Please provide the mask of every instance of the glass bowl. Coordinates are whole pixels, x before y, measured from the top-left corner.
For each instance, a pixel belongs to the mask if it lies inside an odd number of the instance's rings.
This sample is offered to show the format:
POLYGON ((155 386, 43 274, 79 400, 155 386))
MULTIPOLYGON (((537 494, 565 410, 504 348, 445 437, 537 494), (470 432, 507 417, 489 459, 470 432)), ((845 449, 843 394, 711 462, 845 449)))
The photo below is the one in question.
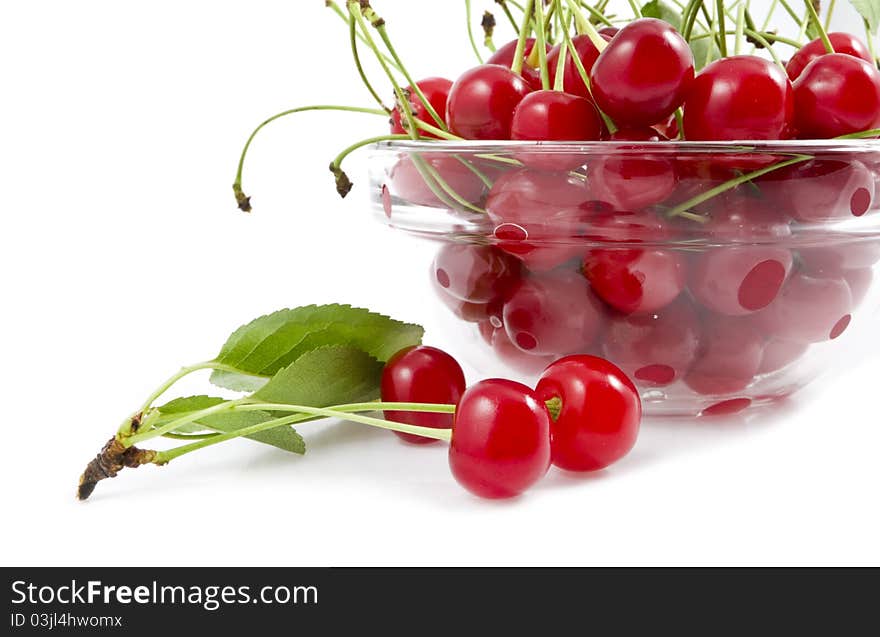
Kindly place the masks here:
POLYGON ((456 350, 482 375, 515 378, 531 384, 550 361, 573 352, 604 356, 627 372, 640 389, 648 415, 710 415, 756 408, 787 396, 844 359, 841 352, 863 350, 873 340, 873 311, 879 303, 873 272, 880 255, 880 140, 835 140, 820 142, 458 142, 436 141, 386 142, 372 147, 370 166, 372 208, 390 226, 427 241, 424 268, 424 290, 412 291, 415 299, 429 294, 433 307, 441 308, 456 350))

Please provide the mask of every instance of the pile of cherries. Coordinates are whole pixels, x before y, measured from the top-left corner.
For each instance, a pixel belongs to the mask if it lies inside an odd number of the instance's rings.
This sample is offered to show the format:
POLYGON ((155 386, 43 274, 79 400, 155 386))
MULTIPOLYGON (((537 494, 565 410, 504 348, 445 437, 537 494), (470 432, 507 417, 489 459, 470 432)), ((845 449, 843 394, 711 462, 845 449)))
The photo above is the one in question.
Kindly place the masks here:
MULTIPOLYGON (((574 353, 592 353, 612 359, 643 388, 666 387, 679 381, 697 395, 725 398, 704 413, 748 406, 747 398, 731 399, 760 376, 780 370, 799 358, 810 344, 835 339, 848 327, 852 312, 867 292, 880 251, 878 242, 798 242, 797 231, 862 216, 877 207, 880 190, 880 156, 821 154, 776 169, 772 164, 790 156, 759 153, 650 152, 652 144, 671 140, 771 140, 831 138, 880 128, 880 75, 865 44, 849 33, 828 34, 835 53, 828 53, 820 38, 799 49, 784 69, 763 58, 743 54, 713 61, 695 75, 692 50, 671 24, 646 17, 600 34, 607 45, 600 51, 590 36, 576 35, 573 41, 590 81, 587 85, 571 59, 565 64, 564 91, 544 90, 537 70, 525 63, 518 74, 511 69, 518 41, 505 44, 485 64, 465 72, 454 83, 433 77, 419 86, 455 136, 479 140, 614 141, 607 155, 514 150, 515 166, 467 154, 471 167, 449 153, 419 152, 421 158, 460 198, 485 209, 486 241, 445 244, 436 255, 430 280, 441 300, 462 320, 478 324, 480 334, 500 358, 526 373, 535 373, 556 358, 574 353), (688 207, 686 215, 669 214, 676 206, 718 186, 724 192, 688 207), (772 168, 736 186, 724 186, 743 174, 772 168)), ((388 173, 389 194, 412 204, 449 208, 407 154, 388 173)), ((546 51, 552 82, 563 43, 546 51)), ((429 119, 420 100, 409 104, 416 118, 429 119)), ((531 60, 535 39, 528 39, 522 53, 531 60)), ((404 130, 397 118, 393 130, 404 130)))
MULTIPOLYGON (((403 349, 391 358, 384 369, 381 388, 382 400, 386 402, 411 402, 456 405, 455 414, 385 411, 386 419, 424 427, 453 429, 449 450, 450 468, 457 481, 474 494, 488 498, 506 498, 518 495, 542 478, 552 464, 569 471, 586 472, 603 469, 626 455, 636 442, 641 416, 641 403, 635 386, 620 369, 603 359, 587 355, 571 356, 555 361, 546 368, 534 390, 513 380, 488 379, 467 387, 461 367, 452 356, 434 347, 420 346, 403 349)), ((428 438, 395 431, 405 441, 417 444, 435 442, 428 438)))

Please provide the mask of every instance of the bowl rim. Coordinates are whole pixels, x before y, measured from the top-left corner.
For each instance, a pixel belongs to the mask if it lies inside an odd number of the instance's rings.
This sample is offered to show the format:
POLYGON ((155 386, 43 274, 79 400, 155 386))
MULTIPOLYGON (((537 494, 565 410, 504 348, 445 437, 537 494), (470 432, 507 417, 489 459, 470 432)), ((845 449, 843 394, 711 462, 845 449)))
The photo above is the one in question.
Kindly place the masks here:
POLYGON ((534 141, 510 140, 386 140, 369 145, 372 151, 471 152, 502 152, 521 151, 554 153, 558 152, 607 153, 611 151, 630 151, 668 153, 741 153, 746 152, 769 153, 814 152, 827 153, 867 153, 880 152, 880 139, 777 140, 739 140, 711 141, 671 140, 655 142, 645 141, 534 141))

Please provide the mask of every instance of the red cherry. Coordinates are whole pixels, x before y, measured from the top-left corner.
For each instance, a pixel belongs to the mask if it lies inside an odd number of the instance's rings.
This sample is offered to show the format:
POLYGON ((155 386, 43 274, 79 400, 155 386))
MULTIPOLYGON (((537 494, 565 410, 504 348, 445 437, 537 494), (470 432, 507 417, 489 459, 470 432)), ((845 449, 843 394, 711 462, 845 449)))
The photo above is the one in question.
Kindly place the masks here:
POLYGON ((468 139, 497 140, 505 140, 510 138, 510 129, 514 111, 519 103, 531 90, 522 77, 514 73, 507 67, 491 64, 485 64, 469 70, 460 76, 452 86, 447 103, 447 121, 452 133, 468 139))
POLYGON ((850 289, 852 300, 852 307, 855 308, 859 306, 867 295, 873 280, 873 270, 870 268, 860 268, 846 271, 842 274, 850 289))
POLYGON ((777 339, 771 339, 765 344, 760 365, 757 374, 769 374, 784 368, 801 358, 808 348, 807 344, 788 341, 777 339))
POLYGON ((541 355, 557 355, 584 350, 593 342, 599 332, 603 318, 602 308, 586 281, 576 273, 565 270, 548 274, 536 275, 524 280, 504 306, 503 322, 509 338, 521 351, 541 355))
POLYGON ((706 318, 697 356, 684 381, 691 389, 700 394, 709 395, 734 393, 745 389, 752 381, 757 372, 761 362, 763 349, 763 338, 748 319, 736 318, 719 315, 712 315, 706 318))
POLYGON ((670 250, 660 249, 645 249, 616 248, 591 250, 584 261, 583 272, 598 296, 614 309, 624 313, 653 312, 660 310, 676 299, 685 286, 686 274, 685 263, 681 256, 670 250))
POLYGON ((636 211, 658 203, 664 200, 674 191, 677 182, 673 160, 662 158, 640 158, 638 151, 624 153, 611 153, 590 162, 588 169, 588 179, 591 191, 596 199, 607 202, 621 210, 636 211))
MULTIPOLYGON (((412 402, 436 404, 454 404, 458 402, 465 390, 466 384, 462 369, 453 357, 439 349, 426 346, 406 348, 396 353, 384 366, 381 381, 381 397, 384 402, 412 402)), ((448 428, 453 426, 452 414, 414 412, 384 411, 385 418, 391 421, 432 428, 448 428)), ((401 432, 394 432, 405 441, 418 444, 432 443, 434 439, 401 432)))
POLYGON ((605 468, 625 456, 633 448, 638 435, 641 417, 641 403, 638 392, 630 379, 616 366, 604 359, 587 355, 576 355, 563 358, 550 365, 541 377, 535 389, 542 402, 558 399, 562 404, 557 418, 551 424, 552 463, 561 468, 572 471, 593 471, 605 468))
MULTIPOLYGON (((450 80, 438 77, 432 77, 416 82, 416 83, 434 110, 441 118, 445 118, 447 100, 452 84, 450 80)), ((403 91, 408 97, 409 105, 414 117, 434 126, 438 125, 412 87, 408 87, 403 91)), ((398 104, 392 109, 391 118, 391 134, 405 134, 409 132, 402 126, 400 108, 398 104)), ((419 134, 424 137, 439 138, 434 134, 419 130, 419 134)))
POLYGON ((681 299, 655 313, 639 314, 624 316, 616 316, 611 319, 603 338, 604 353, 636 381, 648 386, 666 386, 683 377, 696 356, 700 339, 701 327, 696 311, 688 300, 681 299))
POLYGON ((482 303, 476 303, 461 300, 451 295, 443 288, 442 288, 433 275, 430 280, 430 284, 433 291, 437 297, 455 316, 464 321, 474 323, 480 323, 489 319, 495 315, 500 315, 502 305, 498 302, 482 303))
POLYGON ((519 278, 520 266, 516 260, 497 248, 486 246, 450 243, 443 246, 435 256, 432 273, 436 283, 451 296, 472 303, 488 303, 497 298, 506 296, 519 278))
MULTIPOLYGON (((488 59, 485 63, 504 66, 510 68, 512 65, 518 41, 518 39, 514 39, 499 47, 488 59)), ((532 67, 525 61, 522 67, 521 75, 530 87, 535 90, 540 90, 542 87, 542 83, 539 70, 532 67)), ((535 38, 528 38, 525 43, 524 54, 524 61, 528 59, 534 47, 535 38)))
POLYGON ((809 63, 794 83, 795 123, 799 137, 806 139, 824 139, 874 129, 880 127, 880 72, 874 64, 849 55, 836 53, 821 56, 809 63))
POLYGON ((517 373, 529 376, 534 376, 540 373, 555 359, 551 356, 527 353, 515 346, 510 340, 501 320, 496 317, 479 324, 479 332, 483 339, 493 349, 493 355, 505 365, 517 373))
POLYGON ((616 27, 609 27, 607 26, 600 29, 599 30, 600 35, 607 36, 612 39, 620 30, 620 29, 616 27))
POLYGON ((493 235, 502 249, 526 262, 530 269, 541 271, 549 270, 580 254, 580 247, 562 244, 578 235, 584 219, 594 214, 594 206, 584 181, 564 173, 549 173, 523 169, 509 172, 497 179, 489 193, 485 207, 491 219, 496 225, 493 235))
POLYGON ((875 185, 873 175, 864 164, 855 160, 845 160, 817 159, 771 172, 757 181, 762 192, 782 209, 787 210, 796 218, 805 222, 821 222, 862 216, 871 208, 875 195, 875 185))
MULTIPOLYGON (((433 191, 411 156, 402 156, 391 169, 389 175, 389 188, 391 194, 407 203, 430 207, 445 208, 449 207, 433 191)), ((447 155, 421 153, 421 158, 436 171, 447 184, 464 200, 475 203, 481 200, 485 186, 481 180, 469 168, 456 158, 447 155)), ((426 178, 431 179, 430 174, 426 178)))
POLYGON ((739 246, 731 247, 710 248, 699 254, 692 264, 689 288, 695 299, 710 310, 732 316, 749 314, 768 306, 777 296, 791 269, 793 261, 792 254, 788 249, 772 246, 739 246))
MULTIPOLYGON (((566 47, 566 59, 563 76, 563 90, 567 93, 583 97, 592 101, 592 96, 581 76, 577 66, 571 56, 566 44, 560 43, 553 47, 548 55, 547 59, 550 75, 551 86, 555 85, 556 72, 559 58, 562 47, 566 47)), ((577 53, 588 76, 594 64, 600 53, 588 36, 584 35, 578 35, 572 38, 572 42, 577 53)), ((602 36, 607 43, 611 40, 611 36, 602 36)))
MULTIPOLYGON (((594 141, 599 139, 603 130, 603 124, 592 103, 584 98, 559 92, 541 90, 529 94, 520 102, 515 111, 511 127, 511 138, 515 140, 542 141, 594 141)), ((566 171, 582 166, 585 160, 584 156, 573 153, 552 153, 540 152, 517 152, 516 157, 526 165, 535 169, 566 171)))
MULTIPOLYGON (((793 83, 799 77, 806 66, 814 60, 827 54, 825 47, 821 38, 817 38, 800 48, 792 57, 786 65, 786 72, 793 83)), ((843 32, 827 33, 836 54, 846 54, 863 60, 872 63, 871 55, 867 46, 863 41, 851 34, 843 32)))
POLYGON ((846 280, 842 278, 816 278, 798 272, 790 278, 775 301, 754 317, 766 334, 776 336, 785 340, 803 343, 810 343, 836 339, 849 325, 853 305, 851 292, 846 280))
POLYGON ((823 276, 846 276, 847 272, 865 270, 870 271, 871 266, 880 261, 880 242, 873 240, 860 240, 862 241, 841 242, 821 247, 800 248, 798 251, 805 273, 823 276))
POLYGON ((599 108, 619 126, 648 126, 664 119, 680 106, 694 77, 694 61, 689 45, 672 26, 665 22, 651 18, 642 18, 627 24, 613 38, 599 56, 592 68, 591 83, 593 96, 599 108))
POLYGON ((704 231, 719 242, 751 244, 772 241, 774 245, 752 245, 711 247, 696 255, 691 266, 689 288, 695 299, 710 310, 726 315, 744 315, 764 308, 775 299, 792 268, 793 258, 789 250, 774 243, 791 236, 790 226, 761 200, 739 196, 728 200, 725 206, 714 211, 709 222, 704 225, 704 231))
POLYGON ((454 477, 466 489, 478 496, 488 498, 507 498, 519 495, 545 475, 550 463, 550 416, 545 405, 530 388, 510 380, 488 379, 471 386, 464 392, 457 405, 449 451, 449 464, 454 477))
POLYGON ((684 106, 684 137, 689 140, 745 140, 784 139, 791 136, 794 111, 794 102, 791 84, 783 71, 774 63, 755 56, 735 56, 713 61, 699 73, 690 87, 684 106))

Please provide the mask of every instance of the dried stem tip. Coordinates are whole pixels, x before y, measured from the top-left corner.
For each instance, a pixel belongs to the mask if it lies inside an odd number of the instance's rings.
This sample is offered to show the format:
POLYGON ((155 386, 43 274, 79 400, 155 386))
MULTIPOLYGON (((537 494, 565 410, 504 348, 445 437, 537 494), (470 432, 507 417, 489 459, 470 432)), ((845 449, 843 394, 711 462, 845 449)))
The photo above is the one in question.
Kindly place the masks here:
POLYGON ((154 462, 157 454, 152 450, 142 450, 135 447, 125 448, 117 438, 113 437, 105 445, 101 451, 87 466, 80 479, 77 494, 78 499, 85 500, 92 494, 98 482, 104 479, 114 477, 125 467, 134 468, 154 462))

